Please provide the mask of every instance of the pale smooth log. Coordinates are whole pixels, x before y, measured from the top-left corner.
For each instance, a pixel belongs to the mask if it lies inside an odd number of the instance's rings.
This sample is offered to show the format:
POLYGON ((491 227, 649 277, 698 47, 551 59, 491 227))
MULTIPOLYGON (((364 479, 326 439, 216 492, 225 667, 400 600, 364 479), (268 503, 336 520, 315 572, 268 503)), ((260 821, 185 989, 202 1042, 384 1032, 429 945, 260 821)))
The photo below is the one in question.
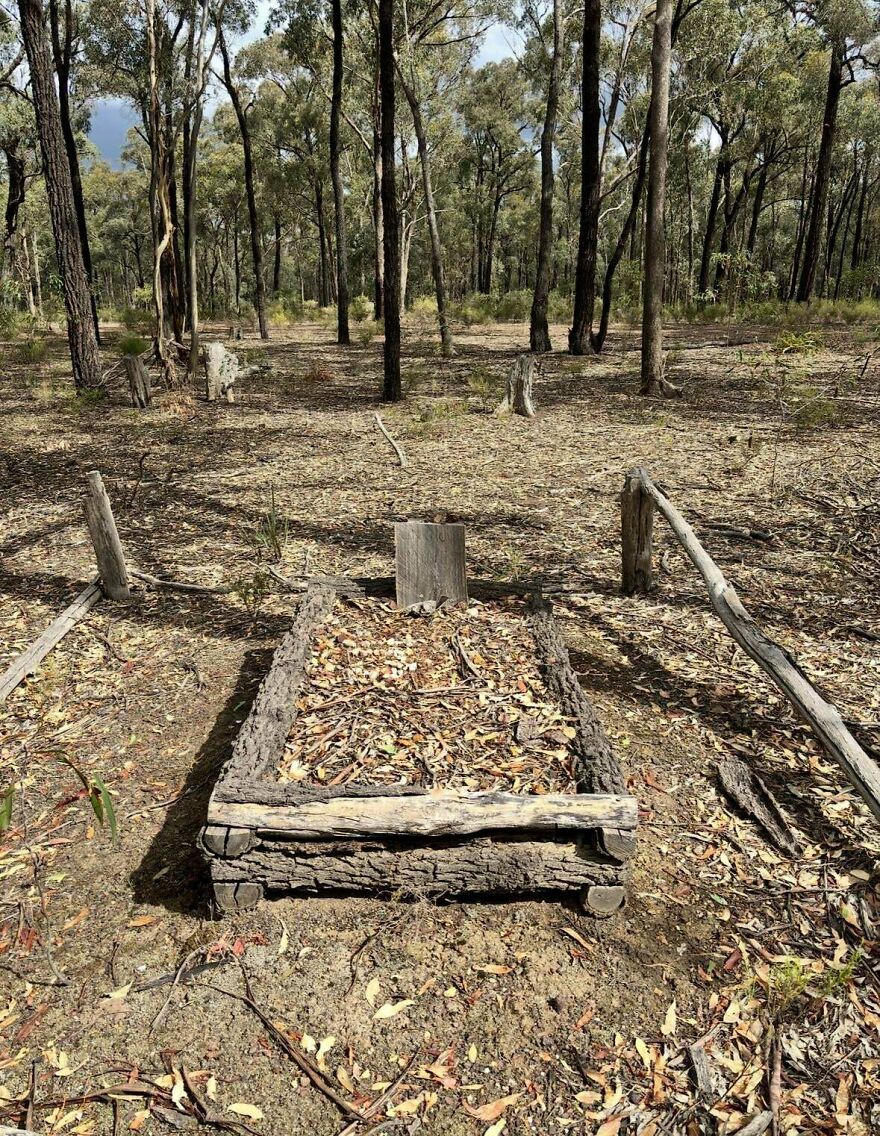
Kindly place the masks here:
POLYGON ((621 497, 622 565, 622 590, 625 595, 647 594, 652 586, 652 547, 654 502, 650 495, 644 491, 642 483, 643 470, 636 468, 627 473, 621 497))
POLYGON ((465 562, 465 530, 462 524, 441 524, 413 521, 395 523, 396 577, 396 600, 398 608, 407 609, 422 603, 467 603, 468 598, 465 562))
POLYGON ((305 843, 278 841, 262 844, 235 860, 211 859, 209 866, 218 904, 230 910, 257 902, 263 891, 314 894, 336 891, 420 897, 429 896, 532 894, 547 891, 589 891, 595 887, 609 890, 620 887, 621 869, 595 859, 575 842, 473 839, 445 840, 429 844, 402 845, 391 841, 337 842, 314 841, 305 843))
POLYGON ((401 468, 408 468, 408 462, 405 453, 399 443, 395 440, 387 429, 379 413, 377 411, 374 416, 380 431, 395 451, 397 457, 401 468))
POLYGON ((823 699, 783 648, 764 635, 743 606, 735 590, 700 543, 690 525, 643 470, 641 476, 643 487, 668 522, 679 542, 705 582, 713 608, 738 644, 776 684, 816 733, 827 753, 837 761, 875 816, 880 820, 880 770, 848 730, 835 706, 823 699))
POLYGON ((84 511, 95 552, 101 584, 106 595, 113 600, 125 600, 130 598, 129 580, 124 554, 109 499, 99 471, 92 471, 87 474, 87 495, 83 502, 84 511))
POLYGON ((293 839, 318 839, 322 838, 361 839, 387 835, 438 837, 470 835, 489 832, 516 831, 551 833, 587 831, 599 828, 635 829, 639 810, 635 797, 605 794, 549 794, 536 796, 497 792, 480 793, 440 790, 417 795, 361 798, 340 797, 321 801, 301 801, 294 805, 270 807, 249 803, 226 803, 209 806, 208 823, 284 834, 293 839))
POLYGON ((0 678, 0 702, 4 701, 26 676, 34 672, 44 658, 78 621, 84 617, 103 597, 103 592, 97 584, 90 584, 79 594, 71 605, 55 619, 36 641, 18 656, 0 678))

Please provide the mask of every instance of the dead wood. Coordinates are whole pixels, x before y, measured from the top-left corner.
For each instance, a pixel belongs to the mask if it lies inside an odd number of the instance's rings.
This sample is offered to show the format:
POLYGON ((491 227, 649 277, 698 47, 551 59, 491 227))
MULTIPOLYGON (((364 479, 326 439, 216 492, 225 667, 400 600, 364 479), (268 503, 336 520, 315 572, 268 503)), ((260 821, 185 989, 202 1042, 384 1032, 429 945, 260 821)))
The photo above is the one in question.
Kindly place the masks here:
POLYGON ((507 375, 505 397, 495 412, 496 416, 511 413, 527 417, 534 417, 535 411, 532 396, 533 379, 538 362, 533 354, 523 353, 516 357, 507 375))
POLYGON ((87 473, 87 495, 82 502, 90 535, 95 552, 102 588, 109 598, 115 600, 130 600, 129 580, 123 548, 118 533, 109 498, 98 470, 87 473))
POLYGON ((835 759, 876 817, 880 820, 880 770, 848 730, 836 707, 822 698, 786 651, 762 633, 742 604, 735 590, 700 543, 692 528, 645 471, 639 472, 643 488, 651 497, 706 584, 712 606, 736 642, 778 686, 817 735, 827 753, 835 759))
POLYGON ((140 356, 130 354, 123 357, 123 363, 128 381, 131 400, 134 407, 143 409, 151 407, 153 403, 150 377, 144 362, 140 356))
POLYGON ((103 591, 96 582, 87 586, 76 598, 25 651, 20 654, 0 677, 0 702, 4 701, 26 676, 33 673, 52 648, 103 598, 103 591))
POLYGON ((132 570, 129 575, 155 588, 179 591, 183 592, 209 594, 231 594, 235 589, 228 585, 211 586, 158 578, 150 574, 137 570, 132 570))
POLYGON ((418 604, 431 603, 467 603, 468 598, 465 557, 465 530, 462 524, 439 524, 415 521, 395 522, 395 557, 396 601, 399 608, 407 610, 418 604))
POLYGON ((775 846, 788 857, 798 853, 798 842, 776 800, 758 775, 737 757, 729 756, 719 762, 719 775, 723 789, 734 802, 761 827, 775 846))
POLYGON ((402 448, 396 440, 395 440, 387 429, 379 413, 377 411, 374 416, 380 431, 393 448, 397 456, 401 468, 408 468, 408 461, 402 448))

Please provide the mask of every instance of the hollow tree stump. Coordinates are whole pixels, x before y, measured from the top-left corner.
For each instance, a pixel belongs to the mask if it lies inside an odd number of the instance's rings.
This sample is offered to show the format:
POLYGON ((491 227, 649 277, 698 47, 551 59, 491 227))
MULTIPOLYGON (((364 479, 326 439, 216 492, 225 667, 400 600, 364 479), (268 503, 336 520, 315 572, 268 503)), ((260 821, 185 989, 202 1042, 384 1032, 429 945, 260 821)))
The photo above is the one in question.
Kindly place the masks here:
POLYGON ((465 559, 465 533, 463 524, 441 524, 412 521, 395 523, 396 573, 396 593, 397 607, 409 610, 419 604, 468 603, 465 559))
POLYGON ((130 354, 123 357, 123 365, 127 376, 132 404, 137 408, 147 408, 152 406, 152 396, 150 376, 142 359, 137 355, 130 354))
POLYGON ((206 393, 208 402, 214 402, 224 397, 227 403, 234 403, 234 386, 239 376, 239 362, 237 357, 226 349, 222 343, 216 341, 208 344, 205 354, 206 384, 206 393))
POLYGON ((517 356, 507 375, 506 390, 504 399, 495 412, 500 415, 510 413, 528 417, 534 416, 535 410, 532 398, 532 387, 534 374, 538 364, 534 355, 524 353, 517 356))
POLYGON ((130 598, 129 579, 124 554, 109 499, 99 471, 92 471, 87 474, 87 495, 82 503, 95 552, 102 588, 108 597, 115 600, 126 600, 130 598))

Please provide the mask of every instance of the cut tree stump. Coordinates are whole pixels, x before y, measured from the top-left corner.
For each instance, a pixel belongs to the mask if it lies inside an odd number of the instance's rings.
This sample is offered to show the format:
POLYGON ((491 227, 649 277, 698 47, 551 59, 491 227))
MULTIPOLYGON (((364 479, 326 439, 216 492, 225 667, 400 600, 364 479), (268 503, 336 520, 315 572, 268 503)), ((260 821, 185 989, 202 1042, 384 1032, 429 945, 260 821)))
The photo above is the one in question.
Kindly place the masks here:
POLYGON ((149 373, 142 359, 137 355, 130 354, 123 357, 123 364, 128 381, 131 400, 134 407, 143 409, 151 407, 153 402, 152 397, 151 382, 149 373))
POLYGON ((467 603, 468 599, 465 560, 465 532, 463 524, 440 524, 412 521, 395 523, 396 575, 396 598, 398 607, 407 610, 422 604, 467 603))
POLYGON ((654 502, 648 493, 644 491, 642 481, 643 471, 638 468, 627 473, 621 497, 622 563, 622 590, 625 595, 647 594, 652 588, 652 547, 654 502))
POLYGON ((239 361, 235 354, 228 351, 222 343, 215 341, 208 344, 205 351, 206 389, 207 401, 212 402, 222 399, 231 404, 235 402, 234 387, 239 377, 239 361))
POLYGON ((98 470, 87 473, 87 493, 83 505, 90 536, 94 547, 101 584, 106 595, 113 600, 130 600, 129 578, 122 546, 118 533, 109 498, 98 470))
POLYGON ((536 414, 532 399, 532 389, 534 374, 538 365, 535 355, 525 353, 517 356, 507 375, 505 397, 494 413, 500 415, 512 413, 530 418, 536 414))
MULTIPOLYGON (((626 792, 625 781, 607 737, 577 679, 549 605, 539 597, 525 615, 550 694, 576 732, 570 743, 577 792, 534 794, 425 789, 415 785, 347 783, 323 786, 277 780, 277 773, 297 711, 298 700, 313 641, 335 603, 344 603, 336 588, 325 585, 307 591, 289 632, 283 638, 213 792, 199 843, 208 860, 216 905, 227 912, 255 905, 265 894, 282 893, 361 892, 409 897, 451 897, 562 892, 578 892, 584 909, 600 917, 622 908, 638 818, 637 800, 626 792)), ((425 528, 448 530, 461 526, 432 525, 425 528)), ((366 595, 376 592, 364 581, 366 595)))

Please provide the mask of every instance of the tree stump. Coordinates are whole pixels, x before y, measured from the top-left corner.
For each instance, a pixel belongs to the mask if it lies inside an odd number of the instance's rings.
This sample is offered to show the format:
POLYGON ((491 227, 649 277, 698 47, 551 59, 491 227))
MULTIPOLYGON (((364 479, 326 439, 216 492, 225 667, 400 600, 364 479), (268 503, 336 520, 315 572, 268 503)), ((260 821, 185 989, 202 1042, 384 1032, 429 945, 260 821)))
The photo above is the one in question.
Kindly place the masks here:
POLYGON ((216 341, 208 344, 205 354, 206 386, 207 401, 212 402, 224 397, 227 403, 234 403, 234 386, 239 376, 239 365, 238 358, 226 349, 222 343, 216 341))
POLYGON ((138 355, 128 354, 123 357, 123 363, 128 381, 132 405, 137 408, 147 408, 152 406, 152 396, 150 376, 142 359, 138 355))
POLYGON ((442 524, 408 521, 395 523, 396 573, 396 598, 398 607, 405 610, 421 604, 464 603, 468 602, 465 560, 465 539, 464 526, 460 524, 442 524))
POLYGON ((497 415, 512 413, 527 417, 534 416, 535 410, 532 398, 532 383, 537 364, 535 355, 523 353, 517 356, 507 375, 505 398, 496 410, 497 415))
POLYGON ((98 470, 87 473, 88 496, 84 500, 83 505, 90 534, 95 551, 102 589, 109 598, 116 600, 130 600, 129 579, 124 554, 109 499, 98 470))

